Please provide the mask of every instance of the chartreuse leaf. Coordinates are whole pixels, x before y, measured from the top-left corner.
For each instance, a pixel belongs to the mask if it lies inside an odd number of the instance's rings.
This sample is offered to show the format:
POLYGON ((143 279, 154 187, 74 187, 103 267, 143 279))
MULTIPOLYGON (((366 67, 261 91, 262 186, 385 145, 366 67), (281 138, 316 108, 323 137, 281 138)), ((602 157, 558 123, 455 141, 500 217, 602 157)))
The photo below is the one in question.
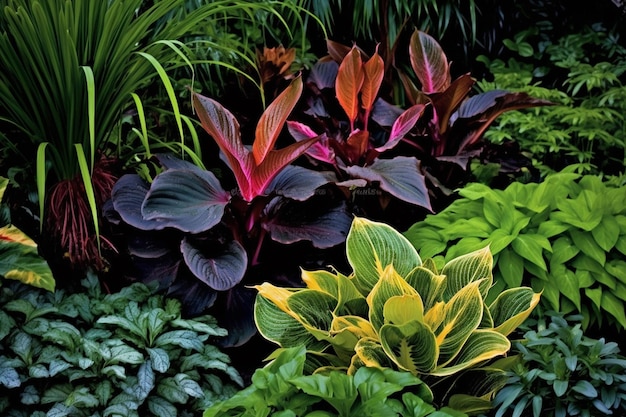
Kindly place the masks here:
POLYGON ((439 346, 435 335, 427 324, 414 320, 401 325, 385 324, 380 330, 380 340, 385 353, 402 369, 412 372, 414 374, 429 373, 435 368, 439 355, 439 346))
POLYGON ((521 285, 524 272, 524 259, 511 248, 504 248, 499 254, 497 265, 503 279, 509 287, 516 287, 521 285))
POLYGON ((301 277, 307 288, 324 292, 336 298, 339 298, 339 286, 337 276, 331 272, 323 270, 313 271, 301 270, 301 277))
POLYGON ((382 273, 380 278, 368 296, 367 301, 370 308, 369 315, 369 319, 375 329, 379 329, 385 323, 384 310, 385 304, 392 296, 411 295, 417 295, 416 290, 412 287, 397 273, 392 265, 388 265, 382 273))
POLYGON ((424 306, 418 293, 413 295, 391 296, 385 303, 383 313, 386 324, 387 323, 399 325, 403 324, 412 320, 424 321, 424 306))
POLYGON ((489 307, 489 312, 493 319, 493 323, 494 330, 506 336, 514 330, 525 321, 540 300, 540 294, 534 293, 532 289, 526 287, 522 288, 510 288, 499 294, 495 301, 489 307))
POLYGON ((391 227, 383 223, 374 222, 357 216, 353 222, 346 241, 346 249, 348 260, 354 271, 354 280, 356 285, 364 294, 368 294, 377 282, 387 266, 392 264, 399 275, 404 276, 416 267, 421 265, 421 259, 414 248, 407 239, 391 227))
POLYGON ((356 344, 354 352, 355 354, 352 358, 348 372, 353 373, 359 368, 363 366, 372 367, 388 367, 392 365, 392 361, 379 342, 377 337, 376 339, 370 338, 361 338, 356 344))
POLYGON ((286 302, 289 309, 308 330, 318 337, 327 337, 330 329, 333 317, 332 312, 335 308, 337 304, 337 299, 323 292, 306 289, 301 291, 296 292, 287 298, 286 302))
POLYGON ((331 324, 330 334, 332 338, 331 342, 335 349, 341 349, 346 352, 353 352, 358 341, 364 338, 377 339, 378 335, 376 331, 367 319, 357 316, 335 316, 331 324))

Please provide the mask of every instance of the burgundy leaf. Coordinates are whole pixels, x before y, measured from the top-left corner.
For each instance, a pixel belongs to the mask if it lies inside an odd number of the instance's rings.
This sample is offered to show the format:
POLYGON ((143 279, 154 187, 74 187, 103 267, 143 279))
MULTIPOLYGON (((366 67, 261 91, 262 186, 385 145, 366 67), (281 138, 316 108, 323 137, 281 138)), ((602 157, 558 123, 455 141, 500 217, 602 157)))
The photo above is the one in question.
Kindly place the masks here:
POLYGON ((421 104, 416 104, 405 111, 397 118, 392 127, 389 139, 383 146, 376 148, 377 152, 382 152, 392 148, 410 131, 417 122, 425 109, 425 105, 421 104))
POLYGON ((199 245, 192 239, 185 237, 181 243, 181 250, 186 264, 194 275, 213 289, 219 291, 224 291, 233 287, 239 283, 243 277, 247 268, 247 256, 244 248, 237 241, 232 240, 224 247, 217 250, 207 251, 206 243, 199 245))
POLYGON ((422 31, 416 30, 411 37, 410 42, 409 50, 411 65, 415 73, 421 84, 422 91, 427 94, 444 91, 450 84, 450 74, 448 61, 441 47, 434 38, 422 31))

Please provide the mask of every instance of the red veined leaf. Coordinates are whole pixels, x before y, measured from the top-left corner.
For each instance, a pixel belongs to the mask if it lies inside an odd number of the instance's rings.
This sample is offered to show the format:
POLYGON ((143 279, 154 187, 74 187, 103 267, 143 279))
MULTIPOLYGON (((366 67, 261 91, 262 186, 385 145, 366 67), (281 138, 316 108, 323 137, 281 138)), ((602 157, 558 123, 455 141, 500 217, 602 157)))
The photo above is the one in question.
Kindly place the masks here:
POLYGON ((369 114, 376 98, 384 77, 384 62, 376 50, 374 55, 363 65, 364 75, 364 81, 361 90, 361 100, 362 106, 366 111, 369 114))
POLYGON ((260 165, 255 168, 249 182, 245 188, 240 185, 243 198, 247 201, 251 201, 255 197, 262 194, 276 175, 286 166, 304 153, 318 138, 316 137, 294 143, 286 147, 279 150, 273 150, 268 153, 260 165))
POLYGON ((351 133, 351 134, 346 141, 344 148, 344 152, 350 164, 357 164, 361 158, 367 152, 369 143, 369 132, 365 130, 358 130, 351 133))
POLYGON ((311 157, 320 161, 333 164, 335 161, 335 155, 334 151, 330 145, 329 140, 326 134, 319 135, 313 131, 310 127, 302 123, 293 121, 287 121, 288 129, 290 133, 298 142, 306 139, 319 137, 319 140, 314 143, 311 147, 307 149, 306 154, 311 157))
POLYGON ((245 189, 250 180, 255 165, 251 154, 241 141, 239 124, 235 117, 226 109, 216 101, 202 95, 194 93, 192 97, 194 107, 205 131, 211 135, 226 158, 229 166, 232 171, 241 190, 245 189))
POLYGON ((393 148, 413 127, 415 125, 422 114, 426 106, 423 104, 416 104, 405 111, 396 119, 392 127, 389 139, 383 146, 376 148, 379 153, 389 149, 393 148))
POLYGON ((268 153, 272 150, 289 114, 290 114, 301 95, 303 86, 301 76, 297 76, 289 85, 267 108, 262 115, 256 127, 255 138, 252 148, 252 152, 256 165, 260 165, 268 153))
POLYGON ((353 47, 350 52, 344 59, 340 65, 337 76, 335 88, 338 101, 346 113, 350 121, 351 126, 351 130, 354 130, 354 122, 358 116, 359 108, 359 103, 358 96, 364 80, 364 74, 362 66, 362 61, 360 53, 356 47, 353 47))
POLYGON ((411 65, 417 77, 422 85, 422 91, 427 94, 444 91, 450 84, 450 78, 449 65, 445 54, 439 44, 430 36, 422 31, 416 30, 411 37, 409 47, 410 59, 411 65))
POLYGON ((351 47, 345 45, 335 41, 327 40, 326 43, 328 52, 331 58, 338 63, 342 62, 346 55, 351 51, 351 47))

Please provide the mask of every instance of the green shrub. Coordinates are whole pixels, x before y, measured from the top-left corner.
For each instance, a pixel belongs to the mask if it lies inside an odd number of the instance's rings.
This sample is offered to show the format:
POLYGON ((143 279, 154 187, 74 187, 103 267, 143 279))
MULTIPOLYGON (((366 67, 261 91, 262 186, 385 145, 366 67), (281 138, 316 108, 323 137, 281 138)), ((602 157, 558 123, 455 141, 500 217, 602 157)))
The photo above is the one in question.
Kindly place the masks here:
POLYGON ((619 354, 619 349, 616 343, 584 336, 581 327, 581 315, 563 317, 553 313, 532 323, 532 329, 527 330, 523 341, 515 343, 511 351, 517 353, 516 362, 508 372, 509 378, 507 384, 496 396, 494 401, 495 417, 508 416, 518 417, 522 415, 536 417, 548 415, 561 416, 591 416, 624 415, 626 411, 626 358, 619 354))
POLYGON ((477 84, 484 91, 499 89, 524 92, 534 97, 550 100, 556 105, 522 112, 508 112, 500 117, 495 125, 485 133, 485 139, 497 143, 507 140, 515 140, 534 160, 534 164, 545 174, 565 169, 586 174, 603 173, 613 175, 623 173, 626 141, 626 50, 616 34, 609 33, 599 26, 581 29, 579 33, 566 35, 552 43, 536 27, 520 33, 513 39, 504 44, 520 56, 505 62, 500 59, 481 58, 493 75, 493 81, 482 81, 477 84))
MULTIPOLYGON (((338 369, 353 375, 363 367, 386 367, 409 372, 420 377, 429 377, 424 381, 432 386, 443 385, 442 377, 458 378, 464 371, 476 368, 509 350, 510 343, 506 336, 522 323, 539 301, 539 296, 529 288, 516 288, 505 291, 492 303, 486 304, 484 298, 492 283, 492 258, 488 248, 454 258, 439 271, 431 260, 422 261, 417 252, 403 236, 388 225, 356 217, 347 238, 347 257, 353 270, 350 276, 324 270, 303 272, 302 277, 307 287, 295 289, 280 288, 266 282, 256 287, 259 291, 255 305, 255 321, 262 335, 284 348, 305 345, 307 349, 307 370, 338 369)), ((456 410, 468 411, 479 403, 464 396, 449 396, 454 389, 446 389, 445 393, 438 392, 435 399, 440 404, 453 403, 456 410)), ((486 398, 495 388, 485 387, 460 389, 462 394, 486 398)))
POLYGON ((242 390, 229 399, 214 405, 205 411, 204 417, 228 417, 279 416, 288 417, 295 416, 322 417, 400 416, 415 417, 461 417, 466 415, 446 407, 438 411, 428 402, 432 401, 430 391, 419 378, 408 373, 395 371, 387 368, 360 368, 353 376, 337 371, 330 371, 306 376, 304 370, 306 351, 304 346, 286 348, 278 353, 274 360, 265 367, 257 370, 252 378, 252 385, 242 390))
POLYGON ((189 415, 233 394, 243 382, 229 362, 229 357, 210 342, 226 334, 209 315, 192 319, 182 319, 180 302, 151 294, 150 288, 142 284, 134 284, 115 294, 103 295, 94 276, 83 280, 86 292, 70 294, 44 292, 17 282, 6 282, 0 290, 0 414, 7 417, 46 416, 165 416, 189 415))
POLYGON ((544 182, 527 184, 514 183, 503 190, 496 190, 480 184, 472 184, 458 191, 461 197, 443 211, 413 225, 405 234, 423 256, 436 257, 439 262, 488 245, 495 257, 494 284, 492 294, 524 284, 543 292, 542 301, 548 308, 567 313, 575 311, 584 313, 586 328, 591 322, 601 326, 604 321, 626 329, 625 303, 626 295, 626 188, 609 185, 596 176, 561 173, 548 176, 544 182))

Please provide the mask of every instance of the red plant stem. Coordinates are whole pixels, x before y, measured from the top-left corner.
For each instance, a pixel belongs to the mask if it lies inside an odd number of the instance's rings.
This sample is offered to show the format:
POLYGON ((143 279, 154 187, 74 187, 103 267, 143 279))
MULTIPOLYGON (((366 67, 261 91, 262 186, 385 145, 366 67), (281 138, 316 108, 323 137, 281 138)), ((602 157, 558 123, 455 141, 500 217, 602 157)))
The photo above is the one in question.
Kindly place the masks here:
POLYGON ((266 233, 267 233, 265 229, 261 228, 258 238, 257 243, 253 257, 251 261, 251 265, 253 266, 258 265, 258 261, 260 254, 261 249, 266 233))

